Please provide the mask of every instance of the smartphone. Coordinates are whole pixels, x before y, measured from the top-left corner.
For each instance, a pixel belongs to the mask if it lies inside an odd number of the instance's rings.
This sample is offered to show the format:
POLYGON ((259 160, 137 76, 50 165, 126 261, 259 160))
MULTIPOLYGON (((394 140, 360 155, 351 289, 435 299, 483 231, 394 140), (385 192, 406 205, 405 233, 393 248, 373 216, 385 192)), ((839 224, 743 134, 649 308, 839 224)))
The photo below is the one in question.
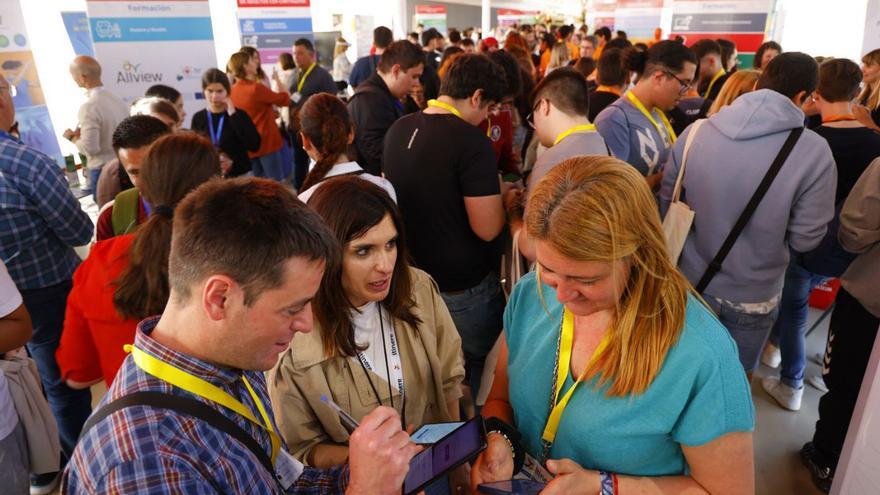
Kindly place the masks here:
POLYGON ((515 479, 511 480, 488 483, 478 485, 479 492, 489 495, 507 495, 511 494, 524 495, 538 495, 544 488, 547 484, 530 480, 515 479))
POLYGON ((410 468, 403 485, 403 494, 408 495, 417 493, 439 478, 445 475, 453 469, 475 457, 487 447, 484 423, 481 416, 477 416, 462 424, 414 457, 410 462, 410 468))
POLYGON ((465 423, 463 422, 450 422, 446 423, 433 423, 424 425, 411 435, 411 440, 417 444, 422 445, 430 445, 435 443, 465 423))

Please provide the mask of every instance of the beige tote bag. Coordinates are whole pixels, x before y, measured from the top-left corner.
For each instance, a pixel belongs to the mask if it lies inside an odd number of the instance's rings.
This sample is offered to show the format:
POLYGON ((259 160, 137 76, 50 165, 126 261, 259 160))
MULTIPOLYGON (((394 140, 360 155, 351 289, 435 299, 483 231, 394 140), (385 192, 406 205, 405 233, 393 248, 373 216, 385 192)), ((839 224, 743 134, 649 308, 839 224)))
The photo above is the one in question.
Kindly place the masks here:
POLYGON ((694 123, 685 143, 681 165, 679 169, 670 204, 662 224, 669 257, 673 265, 677 265, 681 253, 692 225, 695 213, 689 206, 680 200, 680 196, 690 147, 699 129, 707 119, 700 119, 694 123))

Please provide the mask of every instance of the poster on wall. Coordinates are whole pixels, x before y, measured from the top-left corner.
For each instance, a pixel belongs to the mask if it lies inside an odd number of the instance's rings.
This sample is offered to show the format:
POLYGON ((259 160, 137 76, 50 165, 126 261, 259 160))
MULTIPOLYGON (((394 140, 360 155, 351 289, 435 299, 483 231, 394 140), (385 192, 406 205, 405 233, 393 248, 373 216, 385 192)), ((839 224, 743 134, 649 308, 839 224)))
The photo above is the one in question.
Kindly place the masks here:
POLYGON ((527 11, 512 9, 499 9, 497 19, 498 17, 498 26, 503 27, 509 27, 515 25, 532 25, 536 24, 539 11, 527 11))
MULTIPOLYGON (((242 45, 255 47, 259 52, 264 70, 268 70, 267 65, 275 63, 282 52, 292 52, 293 43, 300 38, 306 38, 313 40, 310 0, 238 0, 238 19, 242 45)), ((321 61, 323 66, 328 61, 321 61)))
POLYGON ((175 88, 183 94, 186 112, 189 117, 203 107, 201 88, 201 77, 205 70, 213 66, 216 60, 208 0, 133 1, 127 0, 87 0, 87 9, 96 56, 102 67, 104 87, 129 102, 143 95, 146 89, 155 84, 164 84, 175 88))
POLYGON ((764 42, 768 19, 773 0, 707 1, 702 0, 674 0, 671 33, 669 37, 682 36, 688 46, 701 39, 708 38, 714 39, 725 38, 734 42, 738 47, 740 66, 751 66, 754 55, 760 45, 764 42))
POLYGON ((444 5, 416 5, 415 20, 415 25, 422 24, 426 30, 433 27, 446 37, 447 33, 447 7, 444 5))
POLYGON ((62 19, 75 54, 78 56, 83 55, 94 57, 95 55, 89 27, 88 18, 86 12, 74 11, 72 12, 61 12, 62 19))
POLYGON ((32 146, 55 159, 60 167, 64 163, 57 137, 54 130, 36 68, 21 10, 19 0, 0 0, 0 70, 14 93, 12 99, 16 112, 16 120, 22 141, 32 146))
POLYGON ((607 27, 613 31, 615 28, 615 22, 616 0, 591 0, 588 4, 586 16, 586 23, 592 32, 601 27, 607 27))
POLYGON ((880 2, 874 1, 868 3, 866 15, 866 21, 862 49, 861 53, 866 54, 880 46, 880 2))
POLYGON ((662 11, 664 0, 617 0, 614 16, 614 29, 626 32, 629 39, 633 41, 645 41, 654 39, 655 30, 660 27, 662 11))

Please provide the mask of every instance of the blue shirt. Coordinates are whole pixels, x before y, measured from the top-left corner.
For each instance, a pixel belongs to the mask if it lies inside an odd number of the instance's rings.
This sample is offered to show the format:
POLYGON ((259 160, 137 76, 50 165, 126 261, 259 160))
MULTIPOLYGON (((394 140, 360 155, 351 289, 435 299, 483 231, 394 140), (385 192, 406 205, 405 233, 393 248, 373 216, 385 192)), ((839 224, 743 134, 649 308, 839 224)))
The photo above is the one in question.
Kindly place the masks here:
MULTIPOLYGON (((280 487, 251 450, 225 433, 197 418, 147 406, 131 406, 112 413, 86 432, 77 445, 62 478, 62 492, 72 494, 100 493, 203 494, 261 494, 279 493, 280 487)), ((146 353, 175 366, 226 391, 256 413, 257 409, 241 377, 245 374, 263 404, 277 432, 263 373, 223 368, 175 351, 149 337, 159 318, 155 317, 141 322, 135 337, 135 345, 146 353)), ((158 391, 202 400, 234 421, 257 441, 268 454, 271 448, 270 438, 267 432, 231 410, 184 391, 146 373, 128 355, 112 385, 96 410, 113 400, 138 391, 158 391)), ((348 465, 324 470, 307 467, 288 492, 296 494, 343 493, 348 483, 348 465)))
POLYGON ((629 163, 645 176, 659 171, 659 167, 666 162, 672 143, 671 137, 667 135, 667 131, 657 109, 651 109, 652 116, 663 131, 662 135, 648 118, 624 96, 607 107, 596 117, 595 125, 615 157, 629 163))
POLYGON ((376 70, 381 57, 380 55, 368 55, 358 59, 353 66, 349 79, 349 83, 352 88, 356 88, 361 83, 368 79, 376 70))
POLYGON ((71 247, 87 244, 91 240, 94 226, 70 190, 66 178, 55 161, 46 155, 16 140, 6 133, 0 133, 0 255, 19 290, 45 288, 71 279, 80 260, 71 247))
MULTIPOLYGON (((581 384, 573 395, 561 419, 556 440, 550 451, 549 459, 570 458, 585 468, 638 476, 683 475, 688 468, 680 445, 699 446, 730 432, 752 431, 754 427, 754 410, 746 377, 738 360, 736 346, 727 331, 708 309, 689 295, 684 327, 677 342, 671 347, 657 376, 645 392, 635 397, 606 397, 604 388, 595 391, 592 380, 581 384)), ((537 278, 531 272, 516 285, 503 316, 508 347, 509 396, 517 429, 521 432, 525 448, 536 458, 542 453, 541 436, 548 417, 555 359, 563 309, 551 287, 542 285, 546 311, 537 292, 537 278)), ((565 391, 574 383, 569 375, 565 391)))

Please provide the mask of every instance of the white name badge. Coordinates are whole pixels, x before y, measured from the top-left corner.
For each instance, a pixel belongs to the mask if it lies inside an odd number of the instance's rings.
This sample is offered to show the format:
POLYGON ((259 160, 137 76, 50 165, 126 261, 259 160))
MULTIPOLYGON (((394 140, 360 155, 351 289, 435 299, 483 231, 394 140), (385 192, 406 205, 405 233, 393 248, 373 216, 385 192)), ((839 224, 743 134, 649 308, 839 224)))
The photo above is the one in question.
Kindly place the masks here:
POLYGON ((302 98, 302 94, 298 91, 296 92, 295 92, 291 95, 291 99, 295 104, 299 104, 302 98))
POLYGON ((285 450, 281 449, 276 456, 275 469, 276 478, 283 489, 286 491, 290 489, 302 474, 304 470, 304 465, 294 458, 285 450))
POLYGON ((526 479, 544 483, 548 483, 553 479, 553 475, 532 456, 526 452, 522 470, 513 478, 518 479, 526 479))

